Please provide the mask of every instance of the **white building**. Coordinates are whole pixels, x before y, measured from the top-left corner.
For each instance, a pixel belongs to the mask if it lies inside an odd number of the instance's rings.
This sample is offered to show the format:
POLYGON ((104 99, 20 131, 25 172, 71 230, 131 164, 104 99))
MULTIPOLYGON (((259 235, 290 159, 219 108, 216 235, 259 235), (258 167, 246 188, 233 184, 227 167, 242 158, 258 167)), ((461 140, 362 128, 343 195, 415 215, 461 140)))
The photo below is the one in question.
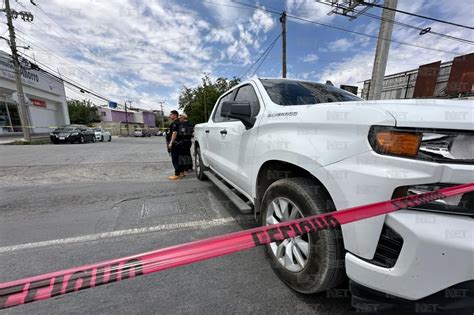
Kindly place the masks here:
MULTIPOLYGON (((53 127, 70 124, 69 116, 63 81, 54 77, 43 71, 33 70, 22 70, 22 77, 23 86, 27 108, 28 120, 28 124, 31 132, 36 134, 49 133, 53 127)), ((21 125, 18 110, 18 102, 14 69, 11 56, 0 50, 0 135, 10 135, 21 134, 21 125)))

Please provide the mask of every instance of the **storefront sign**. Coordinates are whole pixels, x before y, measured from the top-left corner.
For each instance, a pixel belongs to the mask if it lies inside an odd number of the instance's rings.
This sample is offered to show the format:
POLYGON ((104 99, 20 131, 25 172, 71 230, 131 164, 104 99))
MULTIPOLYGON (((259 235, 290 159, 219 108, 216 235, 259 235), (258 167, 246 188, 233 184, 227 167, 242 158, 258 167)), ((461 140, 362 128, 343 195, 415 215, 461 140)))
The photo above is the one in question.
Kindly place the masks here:
POLYGON ((46 102, 42 100, 32 99, 30 99, 32 104, 35 106, 42 107, 46 108, 46 102))
MULTIPOLYGON (((43 91, 49 93, 60 95, 64 95, 64 89, 61 81, 43 72, 37 70, 21 68, 21 78, 24 85, 32 87, 43 91)), ((4 78, 15 82, 16 78, 15 71, 11 57, 7 53, 0 52, 0 78, 4 78)))

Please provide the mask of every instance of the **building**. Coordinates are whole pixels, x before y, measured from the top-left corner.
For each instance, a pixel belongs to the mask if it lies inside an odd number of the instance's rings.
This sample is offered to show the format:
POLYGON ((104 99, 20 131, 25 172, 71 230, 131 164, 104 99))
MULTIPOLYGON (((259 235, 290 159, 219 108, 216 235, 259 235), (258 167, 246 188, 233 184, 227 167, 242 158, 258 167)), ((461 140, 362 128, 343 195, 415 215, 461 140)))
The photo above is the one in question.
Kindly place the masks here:
MULTIPOLYGON (((63 81, 43 71, 37 70, 30 70, 23 69, 21 74, 24 89, 28 120, 28 124, 32 134, 43 134, 48 133, 57 126, 66 125, 70 123, 64 85, 63 81)), ((18 110, 18 102, 16 84, 16 79, 12 59, 10 55, 0 50, 0 136, 11 135, 21 135, 22 133, 20 118, 18 110)))
POLYGON ((155 114, 151 111, 149 111, 138 109, 128 109, 126 113, 125 110, 121 108, 117 108, 99 107, 98 109, 101 120, 100 125, 105 128, 109 129, 114 135, 126 134, 126 130, 132 131, 137 128, 155 128, 156 124, 155 114))
MULTIPOLYGON (((465 55, 454 58, 452 61, 442 63, 439 61, 419 66, 419 68, 385 76, 382 89, 381 99, 400 99, 423 98, 450 98, 462 96, 474 96, 474 53, 465 55)), ((368 99, 368 92, 370 85, 370 80, 365 80, 363 85, 362 94, 362 98, 368 99)))

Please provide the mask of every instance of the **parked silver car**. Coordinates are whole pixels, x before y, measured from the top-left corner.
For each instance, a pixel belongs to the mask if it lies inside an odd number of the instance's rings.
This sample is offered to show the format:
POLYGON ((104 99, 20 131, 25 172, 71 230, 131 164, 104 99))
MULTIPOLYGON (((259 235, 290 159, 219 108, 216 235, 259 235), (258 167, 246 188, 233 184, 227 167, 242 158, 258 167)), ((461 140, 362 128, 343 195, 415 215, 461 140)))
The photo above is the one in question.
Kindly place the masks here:
POLYGON ((110 132, 100 127, 96 127, 95 129, 94 127, 95 138, 96 140, 101 141, 101 142, 106 141, 110 142, 112 140, 112 136, 110 132))

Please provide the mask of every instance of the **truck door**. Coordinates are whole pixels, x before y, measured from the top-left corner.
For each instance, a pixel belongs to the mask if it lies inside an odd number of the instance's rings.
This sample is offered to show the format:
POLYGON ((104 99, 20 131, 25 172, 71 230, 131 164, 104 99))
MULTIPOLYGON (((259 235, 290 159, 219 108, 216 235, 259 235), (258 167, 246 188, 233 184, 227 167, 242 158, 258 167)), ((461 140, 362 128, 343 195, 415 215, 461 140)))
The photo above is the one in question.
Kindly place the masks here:
POLYGON ((205 145, 206 149, 200 152, 205 155, 205 158, 213 169, 216 169, 216 165, 219 164, 220 154, 219 150, 221 138, 220 130, 222 129, 222 123, 228 119, 220 116, 223 101, 232 101, 235 94, 233 90, 220 98, 208 122, 204 128, 204 132, 203 136, 205 139, 205 145))
MULTIPOLYGON (((215 133, 217 138, 217 156, 214 164, 217 171, 229 181, 240 188, 245 192, 249 193, 251 185, 250 180, 250 176, 253 166, 253 158, 257 136, 258 128, 255 127, 258 125, 258 119, 254 127, 247 130, 241 121, 225 118, 225 120, 217 124, 215 133)), ((254 88, 251 84, 247 84, 238 88, 234 100, 250 102, 253 114, 256 118, 261 111, 259 99, 254 88)))

